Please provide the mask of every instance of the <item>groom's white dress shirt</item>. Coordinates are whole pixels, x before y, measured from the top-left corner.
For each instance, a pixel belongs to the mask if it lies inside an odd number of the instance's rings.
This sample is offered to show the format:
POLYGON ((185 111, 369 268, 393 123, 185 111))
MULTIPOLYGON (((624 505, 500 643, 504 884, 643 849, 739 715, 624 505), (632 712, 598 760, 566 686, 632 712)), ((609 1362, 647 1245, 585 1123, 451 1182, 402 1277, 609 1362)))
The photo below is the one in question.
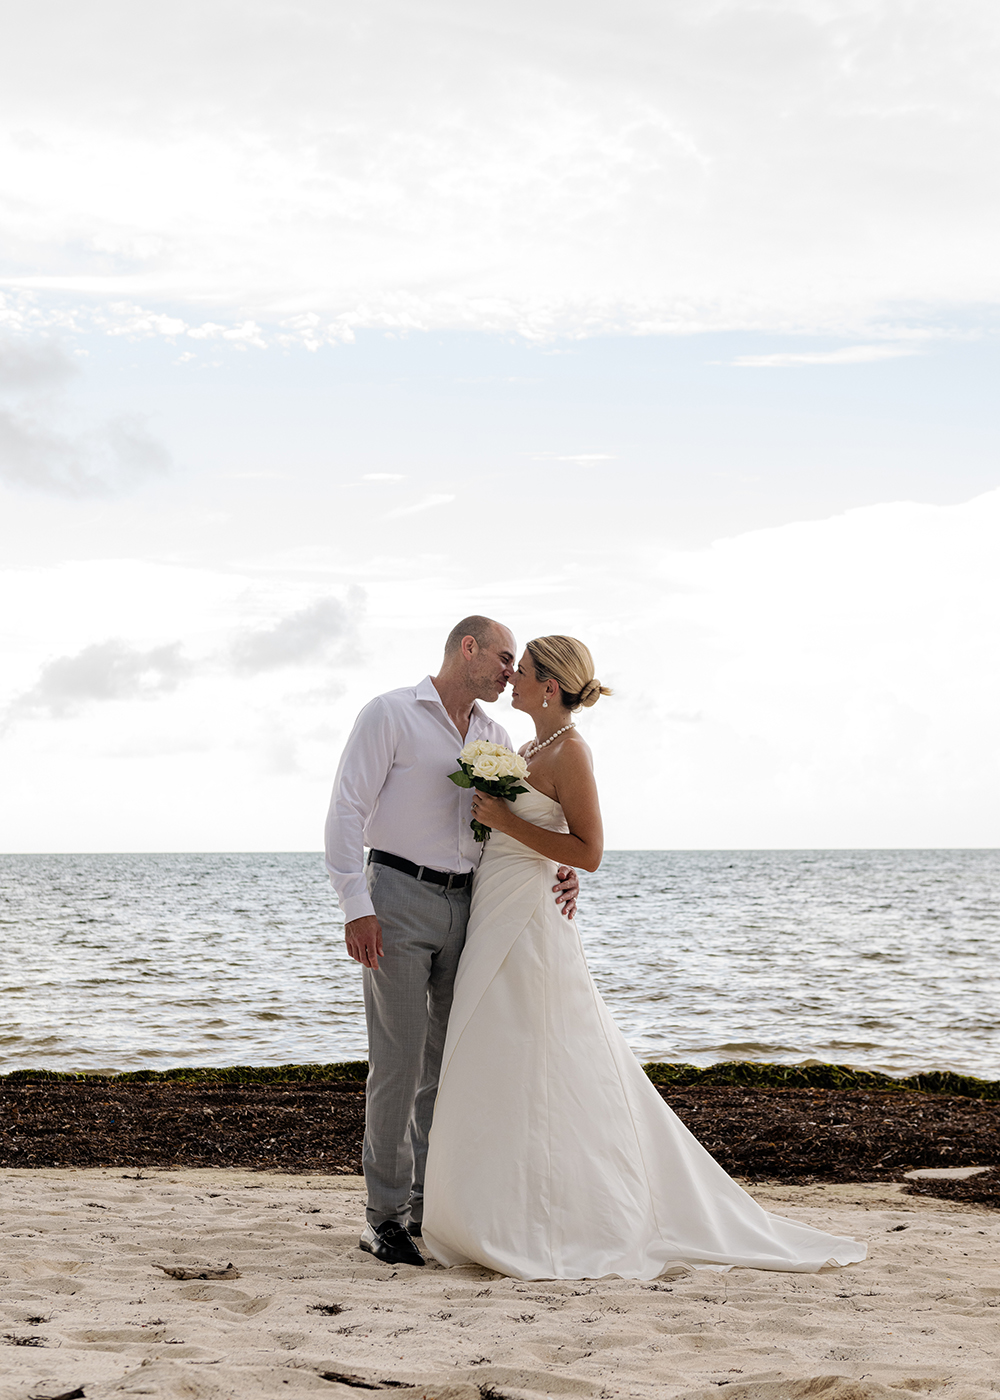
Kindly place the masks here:
POLYGON ((448 775, 458 770, 458 755, 464 744, 480 738, 511 747, 510 736, 475 703, 464 741, 447 713, 430 675, 415 686, 404 687, 376 697, 362 710, 347 741, 337 771, 326 827, 326 865, 346 922, 375 913, 364 874, 364 847, 383 850, 432 869, 460 874, 476 868, 481 852, 471 830, 471 792, 450 782, 448 775))

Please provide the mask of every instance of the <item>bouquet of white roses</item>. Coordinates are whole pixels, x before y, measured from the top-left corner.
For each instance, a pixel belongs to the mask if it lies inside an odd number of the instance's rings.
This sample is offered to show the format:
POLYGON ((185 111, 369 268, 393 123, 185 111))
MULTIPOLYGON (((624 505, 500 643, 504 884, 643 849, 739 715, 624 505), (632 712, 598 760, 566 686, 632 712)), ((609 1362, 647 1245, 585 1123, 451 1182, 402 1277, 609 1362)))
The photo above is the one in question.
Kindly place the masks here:
MULTIPOLYGON (((448 776, 460 788, 474 788, 479 791, 513 801, 528 789, 519 785, 520 780, 528 778, 529 772, 524 758, 504 746, 480 739, 467 744, 459 755, 460 770, 448 776)), ((482 842, 489 839, 491 829, 473 818, 471 825, 476 840, 482 842)))

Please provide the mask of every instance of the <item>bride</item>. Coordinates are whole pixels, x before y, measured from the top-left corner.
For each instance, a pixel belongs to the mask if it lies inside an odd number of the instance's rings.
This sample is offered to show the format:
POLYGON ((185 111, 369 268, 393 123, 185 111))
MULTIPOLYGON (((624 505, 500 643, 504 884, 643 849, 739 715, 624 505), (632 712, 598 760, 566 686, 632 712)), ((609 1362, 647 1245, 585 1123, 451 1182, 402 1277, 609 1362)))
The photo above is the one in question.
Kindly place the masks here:
POLYGON ((521 750, 530 767, 530 788, 512 804, 477 792, 473 814, 492 829, 474 885, 468 935, 457 976, 427 1157, 423 1241, 442 1265, 475 1263, 519 1279, 654 1278, 673 1266, 748 1267, 804 1272, 864 1259, 865 1246, 768 1213, 729 1177, 661 1099, 614 1023, 590 976, 575 924, 561 917, 549 893, 558 863, 596 870, 604 853, 601 819, 589 748, 573 723, 573 712, 611 693, 596 680, 589 649, 571 637, 552 636, 529 641, 514 680, 513 705, 533 719, 537 737, 521 750))

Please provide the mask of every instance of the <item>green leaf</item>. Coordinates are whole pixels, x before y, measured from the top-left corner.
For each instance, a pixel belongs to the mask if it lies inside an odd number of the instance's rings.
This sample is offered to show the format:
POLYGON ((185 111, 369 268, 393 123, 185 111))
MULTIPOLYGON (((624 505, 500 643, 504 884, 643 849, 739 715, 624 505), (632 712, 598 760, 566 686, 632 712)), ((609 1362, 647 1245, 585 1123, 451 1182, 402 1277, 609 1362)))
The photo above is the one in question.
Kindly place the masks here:
POLYGON ((468 777, 462 770, 461 771, 448 775, 451 781, 461 788, 466 789, 470 788, 474 786, 473 780, 468 777))

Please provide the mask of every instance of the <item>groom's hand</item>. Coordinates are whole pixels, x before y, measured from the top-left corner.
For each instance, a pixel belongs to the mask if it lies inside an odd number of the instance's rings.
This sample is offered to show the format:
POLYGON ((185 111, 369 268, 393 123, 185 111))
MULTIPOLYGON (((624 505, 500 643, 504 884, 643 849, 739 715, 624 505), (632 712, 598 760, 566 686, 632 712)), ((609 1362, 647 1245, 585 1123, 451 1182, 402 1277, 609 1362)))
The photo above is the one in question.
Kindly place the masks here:
POLYGON ((348 922, 345 926, 345 938, 347 950, 350 956, 364 966, 378 971, 378 958, 384 956, 381 927, 376 915, 369 915, 348 922))
POLYGON ((556 903, 561 906, 561 911, 564 916, 572 919, 575 915, 579 890, 579 880, 577 872, 573 868, 566 866, 560 866, 557 871, 558 882, 553 888, 556 898, 556 903))

